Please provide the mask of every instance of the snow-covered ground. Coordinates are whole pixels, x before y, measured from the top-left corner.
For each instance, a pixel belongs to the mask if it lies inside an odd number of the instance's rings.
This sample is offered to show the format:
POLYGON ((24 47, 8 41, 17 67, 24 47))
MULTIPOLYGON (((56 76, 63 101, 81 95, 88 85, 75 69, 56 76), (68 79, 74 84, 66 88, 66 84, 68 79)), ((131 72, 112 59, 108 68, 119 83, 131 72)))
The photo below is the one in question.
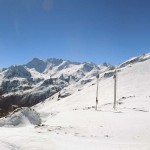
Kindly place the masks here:
POLYGON ((146 59, 148 60, 133 62, 123 66, 118 69, 117 92, 117 106, 116 110, 113 110, 113 77, 107 78, 101 78, 99 84, 99 101, 98 110, 95 111, 96 80, 96 79, 88 83, 84 86, 73 86, 69 87, 75 92, 73 94, 65 98, 63 98, 57 101, 57 93, 53 99, 48 99, 44 102, 40 103, 33 107, 34 110, 39 113, 42 120, 43 125, 39 126, 32 125, 32 123, 26 121, 25 126, 21 127, 19 125, 13 126, 4 126, 0 128, 0 150, 42 150, 92 150, 150 150, 150 95, 149 91, 150 81, 150 59, 146 59))

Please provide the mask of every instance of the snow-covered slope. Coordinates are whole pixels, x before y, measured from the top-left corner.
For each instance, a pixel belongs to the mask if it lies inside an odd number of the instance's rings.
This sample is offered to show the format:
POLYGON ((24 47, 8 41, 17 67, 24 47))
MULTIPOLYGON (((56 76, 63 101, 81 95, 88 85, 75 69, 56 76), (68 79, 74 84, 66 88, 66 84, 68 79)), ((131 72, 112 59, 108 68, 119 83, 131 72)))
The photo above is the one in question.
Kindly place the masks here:
POLYGON ((120 68, 125 67, 125 66, 134 64, 140 62, 150 59, 150 53, 146 54, 144 54, 140 56, 136 57, 134 57, 128 60, 120 65, 119 66, 120 68))
MULTIPOLYGON (((127 66, 123 68, 118 69, 117 92, 117 110, 113 111, 113 89, 114 85, 112 77, 108 78, 104 78, 102 74, 101 79, 99 83, 99 102, 98 111, 95 111, 95 103, 96 87, 96 79, 90 83, 85 87, 81 89, 72 95, 59 101, 54 100, 50 101, 49 99, 42 104, 38 104, 35 109, 40 113, 43 118, 46 127, 40 128, 42 130, 46 129, 50 129, 52 133, 58 133, 58 137, 64 136, 65 138, 69 138, 65 141, 69 144, 62 147, 65 149, 69 149, 71 146, 75 149, 92 149, 96 150, 100 149, 107 150, 144 150, 150 148, 149 140, 150 134, 150 121, 149 117, 150 113, 150 96, 149 92, 150 78, 150 59, 138 62, 127 66), (80 139, 77 143, 76 138, 80 139), (79 147, 75 146, 78 142, 79 147), (71 143, 66 141, 70 139, 71 143), (55 128, 60 125, 59 129, 55 128)), ((58 143, 60 146, 63 141, 58 143)))
POLYGON ((150 96, 149 92, 150 78, 150 63, 149 54, 147 54, 139 61, 134 62, 130 60, 124 63, 127 64, 117 68, 118 72, 117 87, 117 110, 113 109, 113 97, 114 90, 113 71, 109 71, 100 72, 99 91, 99 98, 98 110, 95 111, 96 80, 95 76, 97 72, 97 68, 93 68, 91 72, 87 72, 83 78, 76 82, 75 81, 65 87, 59 92, 48 98, 43 102, 40 103, 33 107, 40 115, 43 125, 34 127, 30 126, 19 128, 6 128, 2 127, 0 131, 1 136, 0 139, 0 149, 16 149, 25 150, 29 149, 34 150, 41 150, 39 149, 48 150, 71 150, 69 149, 78 150, 101 150, 149 150, 150 148, 149 140, 150 136, 150 121, 149 117, 150 113, 150 96), (58 94, 62 95, 66 93, 72 93, 66 97, 61 96, 58 102, 58 94), (91 79, 91 81, 86 81, 91 79))

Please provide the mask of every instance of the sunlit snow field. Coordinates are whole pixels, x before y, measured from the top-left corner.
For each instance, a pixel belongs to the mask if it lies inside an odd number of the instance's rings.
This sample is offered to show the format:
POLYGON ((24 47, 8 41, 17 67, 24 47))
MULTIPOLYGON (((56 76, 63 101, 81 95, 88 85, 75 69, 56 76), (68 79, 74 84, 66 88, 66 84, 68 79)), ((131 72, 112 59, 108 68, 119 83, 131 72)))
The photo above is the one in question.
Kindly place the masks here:
POLYGON ((142 62, 138 62, 134 64, 130 64, 125 67, 119 69, 117 84, 117 107, 115 111, 113 108, 113 90, 114 84, 113 77, 107 78, 101 78, 99 82, 99 101, 98 110, 95 112, 96 80, 96 79, 83 87, 78 91, 75 86, 69 86, 68 88, 75 88, 74 93, 70 96, 57 101, 57 93, 54 97, 54 99, 48 99, 44 102, 40 103, 33 107, 40 115, 43 125, 39 126, 31 124, 26 117, 22 117, 20 121, 25 122, 20 126, 4 126, 0 128, 0 150, 76 150, 150 150, 150 86, 150 61, 149 59, 142 62))

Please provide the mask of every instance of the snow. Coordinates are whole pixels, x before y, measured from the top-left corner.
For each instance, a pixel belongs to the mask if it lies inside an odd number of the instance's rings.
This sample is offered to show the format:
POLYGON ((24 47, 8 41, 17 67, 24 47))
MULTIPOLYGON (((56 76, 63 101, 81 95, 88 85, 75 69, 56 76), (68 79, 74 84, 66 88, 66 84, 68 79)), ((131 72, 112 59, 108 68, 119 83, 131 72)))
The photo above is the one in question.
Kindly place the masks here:
POLYGON ((144 54, 137 57, 134 57, 126 61, 117 67, 119 67, 119 68, 128 66, 129 65, 134 64, 139 62, 144 61, 148 59, 150 59, 150 53, 146 53, 148 54, 144 54))
POLYGON ((35 68, 35 70, 41 73, 44 71, 47 65, 47 63, 42 60, 38 59, 39 58, 34 58, 34 59, 25 65, 26 66, 31 69, 31 68, 35 68))
POLYGON ((5 118, 0 119, 0 127, 4 126, 11 127, 23 126, 27 126, 33 124, 33 125, 37 125, 41 124, 41 120, 39 116, 36 112, 29 108, 22 108, 17 110, 16 110, 11 114, 9 115, 5 118))
POLYGON ((5 78, 8 79, 12 78, 13 77, 22 77, 26 78, 31 77, 30 71, 29 73, 26 69, 26 68, 20 65, 21 66, 15 66, 17 65, 9 67, 7 72, 5 74, 5 78))
MULTIPOLYGON (((72 94, 57 101, 58 93, 53 96, 53 99, 49 98, 45 101, 33 107, 37 113, 39 113, 43 123, 39 126, 32 126, 28 121, 22 122, 22 126, 10 127, 4 126, 0 128, 0 149, 5 150, 25 150, 29 149, 34 150, 71 150, 101 150, 150 150, 150 145, 149 141, 150 135, 150 95, 149 90, 150 82, 149 78, 150 70, 150 60, 146 54, 143 59, 139 61, 120 68, 118 66, 117 93, 117 109, 113 110, 113 90, 114 84, 113 77, 105 78, 103 72, 100 76, 99 87, 99 100, 98 111, 95 111, 96 80, 94 77, 96 70, 94 69, 85 75, 83 79, 93 79, 88 83, 81 86, 80 81, 65 88, 66 91, 72 94)), ((11 121, 11 116, 6 119, 6 124, 11 121)), ((15 116, 22 114, 19 110, 15 116)), ((33 114, 29 110, 26 112, 33 114)))

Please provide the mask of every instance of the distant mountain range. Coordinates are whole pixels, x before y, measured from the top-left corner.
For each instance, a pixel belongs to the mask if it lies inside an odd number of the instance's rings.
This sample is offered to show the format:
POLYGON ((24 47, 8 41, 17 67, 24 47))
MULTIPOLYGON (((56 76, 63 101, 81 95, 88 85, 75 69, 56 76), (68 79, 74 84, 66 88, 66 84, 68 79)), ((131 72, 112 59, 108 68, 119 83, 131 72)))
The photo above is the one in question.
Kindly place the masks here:
MULTIPOLYGON (((73 94, 75 89, 79 89, 95 79, 97 73, 99 73, 102 78, 108 78, 113 76, 114 71, 115 67, 109 64, 105 63, 98 65, 94 63, 90 62, 86 62, 82 63, 78 62, 72 62, 68 60, 59 59, 53 58, 43 60, 36 58, 26 64, 22 65, 14 65, 7 68, 3 68, 0 73, 0 108, 7 110, 12 110, 12 105, 16 105, 20 107, 25 106, 32 106, 49 98, 53 98, 54 95, 58 94, 58 100, 69 95, 73 94)), ((136 63, 150 59, 150 54, 146 54, 131 59, 127 61, 116 67, 117 69, 122 68, 130 65, 136 63)))

